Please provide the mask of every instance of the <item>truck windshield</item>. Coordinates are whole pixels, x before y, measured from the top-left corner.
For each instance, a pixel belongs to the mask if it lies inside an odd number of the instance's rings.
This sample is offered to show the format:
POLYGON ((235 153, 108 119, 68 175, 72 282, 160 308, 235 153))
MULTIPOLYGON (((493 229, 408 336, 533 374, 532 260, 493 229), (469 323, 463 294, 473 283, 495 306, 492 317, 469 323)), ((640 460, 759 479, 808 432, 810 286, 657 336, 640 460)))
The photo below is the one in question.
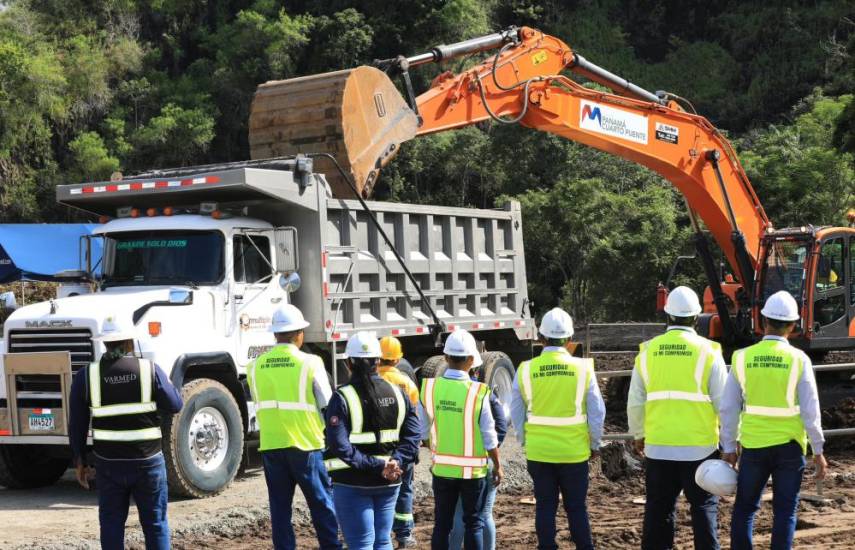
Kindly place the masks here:
POLYGON ((762 303, 771 295, 781 290, 786 290, 795 298, 798 303, 802 303, 806 271, 805 267, 810 243, 806 241, 794 240, 782 240, 775 242, 769 247, 765 263, 765 275, 762 287, 762 303))
POLYGON ((105 237, 105 256, 113 258, 104 269, 103 286, 186 284, 194 285, 217 284, 222 280, 224 272, 224 240, 222 235, 215 231, 151 231, 141 232, 112 233, 105 237))

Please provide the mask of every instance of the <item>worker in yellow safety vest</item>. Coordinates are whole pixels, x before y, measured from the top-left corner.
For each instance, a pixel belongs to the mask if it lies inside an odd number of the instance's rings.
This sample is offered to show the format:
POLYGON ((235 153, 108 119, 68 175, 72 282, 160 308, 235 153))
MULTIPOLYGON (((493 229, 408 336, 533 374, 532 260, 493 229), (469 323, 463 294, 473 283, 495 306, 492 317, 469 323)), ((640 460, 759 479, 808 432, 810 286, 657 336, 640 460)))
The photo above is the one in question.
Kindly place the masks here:
MULTIPOLYGON (((383 379, 399 387, 409 399, 413 406, 417 406, 419 399, 419 389, 409 375, 399 370, 398 366, 403 357, 403 352, 400 340, 392 336, 386 336, 380 339, 381 355, 377 366, 378 373, 383 379)), ((404 469, 400 479, 401 484, 395 507, 395 512, 392 530, 398 543, 398 548, 409 548, 417 546, 417 542, 413 534, 414 525, 413 508, 413 490, 414 464, 410 464, 404 469)))
POLYGON ((702 309, 697 295, 689 288, 680 286, 670 292, 665 305, 668 322, 667 332, 641 344, 632 375, 627 405, 629 430, 633 437, 636 451, 646 458, 645 471, 646 498, 641 548, 653 550, 672 549, 674 544, 676 500, 682 490, 690 505, 695 549, 718 549, 717 524, 718 497, 701 488, 695 481, 696 470, 703 461, 718 456, 719 433, 718 410, 726 379, 726 369, 720 345, 698 335, 693 328, 702 309))
POLYGON ((483 550, 483 510, 487 497, 488 457, 492 462, 493 483, 498 487, 504 474, 499 458, 498 439, 489 399, 490 389, 484 384, 470 379, 469 370, 483 363, 474 337, 467 331, 458 328, 447 337, 444 348, 445 359, 448 367, 441 377, 424 379, 421 387, 419 413, 422 420, 422 438, 431 444, 435 523, 430 547, 435 550, 447 550, 458 498, 462 502, 464 533, 464 549, 469 550, 483 550))
POLYGON ((307 502, 321 549, 341 549, 331 492, 331 482, 323 462, 324 434, 323 412, 332 394, 327 374, 321 357, 300 351, 304 338, 304 329, 309 326, 299 309, 292 305, 286 304, 278 307, 273 314, 270 330, 275 336, 276 346, 256 359, 248 368, 247 377, 254 403, 260 432, 260 447, 269 497, 273 543, 276 550, 292 550, 296 548, 296 537, 291 522, 294 491, 299 486, 307 502))
POLYGON ((561 308, 554 308, 544 315, 539 328, 540 339, 545 346, 539 356, 520 365, 512 388, 511 416, 519 441, 524 445, 528 470, 533 482, 536 504, 535 525, 539 549, 556 549, 556 514, 561 493, 568 520, 571 536, 578 549, 594 549, 586 503, 589 480, 589 458, 598 453, 603 429, 605 406, 594 373, 593 360, 574 357, 570 352, 570 339, 574 333, 572 317, 561 308))
POLYGON ((773 485, 773 522, 770 547, 774 550, 792 548, 800 488, 805 467, 806 444, 809 439, 813 453, 817 479, 824 479, 827 471, 827 463, 823 455, 824 442, 816 384, 810 359, 804 352, 792 346, 787 339, 799 320, 799 305, 787 291, 779 291, 768 298, 762 310, 765 337, 757 344, 735 352, 721 405, 723 459, 733 465, 737 463, 737 431, 741 449, 737 482, 737 492, 731 521, 731 547, 737 550, 752 549, 753 518, 760 505, 761 494, 771 475, 773 485))

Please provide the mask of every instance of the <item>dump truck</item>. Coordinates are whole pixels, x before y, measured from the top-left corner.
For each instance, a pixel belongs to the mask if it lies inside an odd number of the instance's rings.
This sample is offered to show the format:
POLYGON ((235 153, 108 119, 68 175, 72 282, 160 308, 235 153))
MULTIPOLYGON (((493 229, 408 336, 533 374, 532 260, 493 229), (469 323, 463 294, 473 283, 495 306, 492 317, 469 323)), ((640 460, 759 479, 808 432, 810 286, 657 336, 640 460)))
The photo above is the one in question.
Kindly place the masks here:
POLYGON ((180 413, 164 420, 164 451, 172 492, 198 498, 218 493, 232 481, 248 451, 259 441, 255 410, 246 382, 246 367, 275 342, 269 330, 273 310, 280 304, 294 303, 311 323, 305 333, 305 348, 323 357, 335 384, 347 381, 342 354, 347 337, 360 330, 399 337, 405 350, 404 369, 432 375, 443 366, 439 342, 444 334, 462 327, 472 332, 485 348, 483 377, 508 404, 515 363, 531 356, 535 328, 528 309, 520 207, 515 201, 498 210, 455 208, 335 198, 323 174, 316 173, 309 157, 159 171, 116 181, 58 186, 57 201, 100 218, 102 224, 82 242, 81 258, 87 259, 95 239, 104 247, 98 279, 91 261, 84 261, 79 276, 90 279, 94 293, 57 299, 18 308, 4 324, 5 345, 0 383, 0 485, 12 488, 43 486, 57 481, 69 465, 68 428, 68 391, 73 373, 99 359, 104 347, 94 341, 108 316, 131 318, 137 329, 139 354, 163 368, 182 393, 186 404, 180 413))

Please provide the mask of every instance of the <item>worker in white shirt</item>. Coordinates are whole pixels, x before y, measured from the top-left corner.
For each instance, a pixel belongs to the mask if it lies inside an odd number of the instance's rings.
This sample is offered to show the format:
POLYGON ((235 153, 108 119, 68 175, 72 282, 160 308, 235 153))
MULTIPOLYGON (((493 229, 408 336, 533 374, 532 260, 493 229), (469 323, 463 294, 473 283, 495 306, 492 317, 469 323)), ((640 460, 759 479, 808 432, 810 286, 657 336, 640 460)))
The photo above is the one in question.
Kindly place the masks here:
POLYGON ((737 431, 741 450, 736 494, 731 525, 731 545, 734 550, 752 549, 753 518, 760 505, 761 494, 771 475, 773 486, 771 548, 775 550, 792 548, 800 488, 805 467, 806 444, 809 439, 813 453, 817 480, 826 477, 827 465, 823 452, 824 438, 820 420, 818 394, 811 361, 806 354, 789 343, 788 338, 799 319, 799 307, 794 298, 784 290, 769 297, 762 311, 765 335, 762 341, 734 354, 721 405, 723 459, 733 465, 737 462, 737 431))
POLYGON ((726 379, 726 368, 719 345, 696 334, 693 327, 702 309, 697 295, 688 287, 676 287, 669 295, 664 308, 670 323, 665 333, 641 344, 632 375, 627 407, 629 429, 637 452, 646 458, 645 472, 646 500, 641 547, 646 550, 673 549, 677 499, 682 489, 690 505, 695 549, 718 550, 717 523, 718 497, 706 491, 695 482, 695 471, 704 460, 717 457, 719 438, 718 409, 726 379))

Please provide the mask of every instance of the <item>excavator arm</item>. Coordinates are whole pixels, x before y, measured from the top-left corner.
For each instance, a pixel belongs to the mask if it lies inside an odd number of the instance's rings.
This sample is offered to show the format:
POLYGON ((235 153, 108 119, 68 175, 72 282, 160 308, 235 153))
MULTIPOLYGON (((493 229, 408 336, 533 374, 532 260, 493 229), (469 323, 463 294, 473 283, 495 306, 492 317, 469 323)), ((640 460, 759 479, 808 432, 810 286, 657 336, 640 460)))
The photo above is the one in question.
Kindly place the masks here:
POLYGON ((685 111, 678 102, 645 90, 585 60, 561 40, 525 26, 433 49, 428 53, 378 62, 379 66, 402 75, 411 113, 401 117, 401 110, 389 113, 386 104, 402 105, 401 96, 377 74, 381 72, 371 68, 371 79, 351 76, 368 67, 262 85, 256 95, 250 128, 264 128, 268 137, 276 119, 255 114, 267 106, 259 96, 265 87, 282 97, 291 89, 303 93, 291 95, 317 104, 316 95, 305 94, 308 83, 318 87, 336 85, 345 90, 343 99, 333 113, 337 129, 320 136, 316 119, 302 124, 291 116, 289 129, 280 135, 299 137, 284 144, 267 137, 263 154, 308 152, 320 146, 342 158, 364 194, 381 168, 394 155, 401 143, 413 137, 467 126, 488 120, 504 123, 517 123, 537 130, 552 133, 638 163, 662 175, 684 195, 698 238, 699 249, 725 333, 735 333, 716 269, 694 217, 701 218, 728 259, 743 288, 744 306, 751 306, 761 238, 771 225, 730 143, 706 118, 685 111), (481 63, 456 75, 446 71, 434 79, 429 90, 414 98, 408 70, 423 64, 437 62, 496 49, 496 53, 481 63), (361 141, 359 156, 350 153, 349 136, 358 134, 373 135, 369 156, 361 141), (568 70, 609 88, 610 93, 588 88, 564 75, 568 70))

